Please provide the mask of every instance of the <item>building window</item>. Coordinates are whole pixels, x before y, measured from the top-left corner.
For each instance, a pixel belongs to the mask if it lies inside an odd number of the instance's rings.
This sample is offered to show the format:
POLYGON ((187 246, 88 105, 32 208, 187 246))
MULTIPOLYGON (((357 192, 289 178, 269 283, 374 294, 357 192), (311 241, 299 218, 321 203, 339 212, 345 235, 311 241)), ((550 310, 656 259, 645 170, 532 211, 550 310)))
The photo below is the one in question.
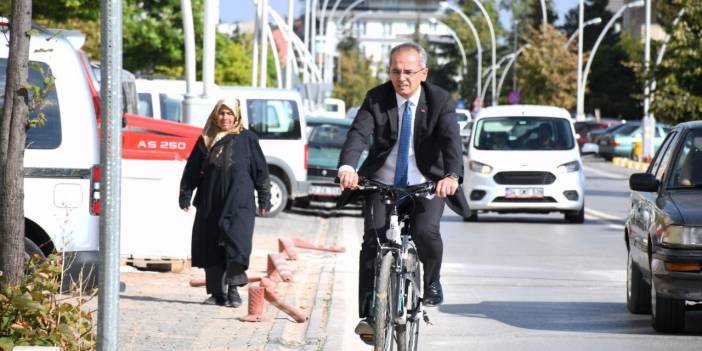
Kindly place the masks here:
POLYGON ((392 23, 390 22, 383 22, 383 35, 384 37, 388 37, 392 36, 392 23))

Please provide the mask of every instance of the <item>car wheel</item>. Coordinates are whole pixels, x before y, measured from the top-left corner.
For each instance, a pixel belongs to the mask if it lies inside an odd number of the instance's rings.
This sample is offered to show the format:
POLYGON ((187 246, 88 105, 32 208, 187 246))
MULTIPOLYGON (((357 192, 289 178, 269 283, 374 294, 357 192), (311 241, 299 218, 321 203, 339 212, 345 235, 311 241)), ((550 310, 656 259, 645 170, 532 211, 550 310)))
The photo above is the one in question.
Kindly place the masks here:
POLYGON ((634 314, 647 314, 651 312, 651 286, 644 280, 643 275, 640 269, 633 260, 631 252, 628 252, 627 273, 627 307, 630 312, 634 314))
POLYGON ((467 217, 463 217, 463 221, 466 222, 477 222, 478 220, 478 211, 471 211, 469 216, 467 217))
POLYGON ((652 276, 650 293, 651 297, 651 303, 652 325, 655 330, 659 332, 679 332, 684 330, 685 326, 685 300, 663 297, 657 295, 655 287, 655 281, 652 276))
MULTIPOLYGON (((32 256, 37 255, 41 260, 45 259, 46 257, 40 248, 29 238, 25 237, 24 240, 23 266, 30 260, 32 256)), ((25 274, 31 273, 34 269, 33 267, 29 267, 25 272, 25 274)))
POLYGON ((584 210, 585 206, 583 205, 580 210, 566 212, 564 216, 565 220, 570 223, 574 223, 579 224, 584 222, 584 216, 585 214, 584 210))
POLYGON ((284 183, 281 179, 276 176, 271 174, 269 177, 270 181, 271 204, 271 208, 267 216, 268 217, 274 217, 278 215, 287 205, 288 201, 288 194, 287 189, 284 183))

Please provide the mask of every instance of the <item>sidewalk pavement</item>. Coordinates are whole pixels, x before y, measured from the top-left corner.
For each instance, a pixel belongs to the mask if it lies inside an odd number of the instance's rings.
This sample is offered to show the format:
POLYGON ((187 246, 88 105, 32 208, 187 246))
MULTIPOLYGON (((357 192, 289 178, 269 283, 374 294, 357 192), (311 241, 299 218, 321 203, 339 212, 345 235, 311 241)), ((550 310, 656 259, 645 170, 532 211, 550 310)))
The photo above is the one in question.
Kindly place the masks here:
POLYGON ((346 246, 346 253, 337 253, 299 249, 300 259, 286 262, 294 276, 291 282, 277 284, 276 291, 283 300, 308 314, 309 320, 299 323, 266 301, 263 313, 270 321, 253 323, 240 321, 248 312, 248 286, 238 289, 245 303, 238 309, 200 304, 207 298, 204 287, 190 287, 190 279, 204 278, 204 270, 197 268, 186 269, 182 273, 139 271, 123 265, 120 280, 126 284, 126 290, 120 294, 119 349, 124 350, 174 351, 179 350, 260 350, 264 351, 283 350, 359 350, 365 347, 353 333, 353 327, 357 321, 356 296, 360 218, 353 216, 323 218, 302 210, 294 213, 283 213, 275 218, 257 218, 249 277, 260 277, 266 275, 268 253, 278 253, 278 237, 298 237, 318 244, 346 246))

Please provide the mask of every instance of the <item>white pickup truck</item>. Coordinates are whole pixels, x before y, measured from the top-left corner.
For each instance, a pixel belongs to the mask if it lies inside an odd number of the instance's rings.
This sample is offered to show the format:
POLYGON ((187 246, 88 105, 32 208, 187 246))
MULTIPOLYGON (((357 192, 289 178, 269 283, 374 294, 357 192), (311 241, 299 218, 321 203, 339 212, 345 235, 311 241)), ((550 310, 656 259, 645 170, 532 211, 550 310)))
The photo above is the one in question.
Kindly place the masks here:
MULTIPOLYGON (((29 59, 55 78, 55 87, 49 91, 45 108, 46 122, 42 127, 29 128, 24 159, 24 180, 25 240, 26 254, 38 253, 44 256, 56 251, 66 255, 65 289, 71 281, 82 281, 87 288, 97 283, 100 199, 99 182, 100 169, 99 126, 99 96, 95 84, 96 78, 87 57, 79 50, 85 39, 83 34, 71 31, 42 29, 31 37, 29 59)), ((122 143, 121 246, 120 255, 126 258, 141 258, 151 260, 176 258, 182 260, 190 257, 190 245, 193 214, 180 211, 177 202, 179 182, 185 162, 200 132, 200 128, 173 122, 124 114, 125 127, 122 131, 122 143)), ((0 108, 3 104, 9 48, 9 25, 0 21, 0 108)), ((43 77, 39 71, 30 69, 29 79, 31 84, 42 85, 43 77)))

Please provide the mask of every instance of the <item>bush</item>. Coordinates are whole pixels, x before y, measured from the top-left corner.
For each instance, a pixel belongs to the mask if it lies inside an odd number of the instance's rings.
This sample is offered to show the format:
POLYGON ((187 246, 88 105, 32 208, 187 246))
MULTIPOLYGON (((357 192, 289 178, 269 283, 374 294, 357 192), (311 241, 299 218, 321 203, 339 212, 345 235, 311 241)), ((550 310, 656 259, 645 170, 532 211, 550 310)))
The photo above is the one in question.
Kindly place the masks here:
POLYGON ((35 256, 26 263, 24 282, 20 285, 6 288, 0 291, 0 350, 9 351, 15 346, 23 345, 32 346, 56 346, 63 350, 95 350, 96 337, 93 327, 93 317, 91 312, 82 310, 87 300, 84 296, 72 296, 62 297, 59 293, 61 284, 60 279, 62 271, 61 257, 54 254, 45 259, 35 256))

